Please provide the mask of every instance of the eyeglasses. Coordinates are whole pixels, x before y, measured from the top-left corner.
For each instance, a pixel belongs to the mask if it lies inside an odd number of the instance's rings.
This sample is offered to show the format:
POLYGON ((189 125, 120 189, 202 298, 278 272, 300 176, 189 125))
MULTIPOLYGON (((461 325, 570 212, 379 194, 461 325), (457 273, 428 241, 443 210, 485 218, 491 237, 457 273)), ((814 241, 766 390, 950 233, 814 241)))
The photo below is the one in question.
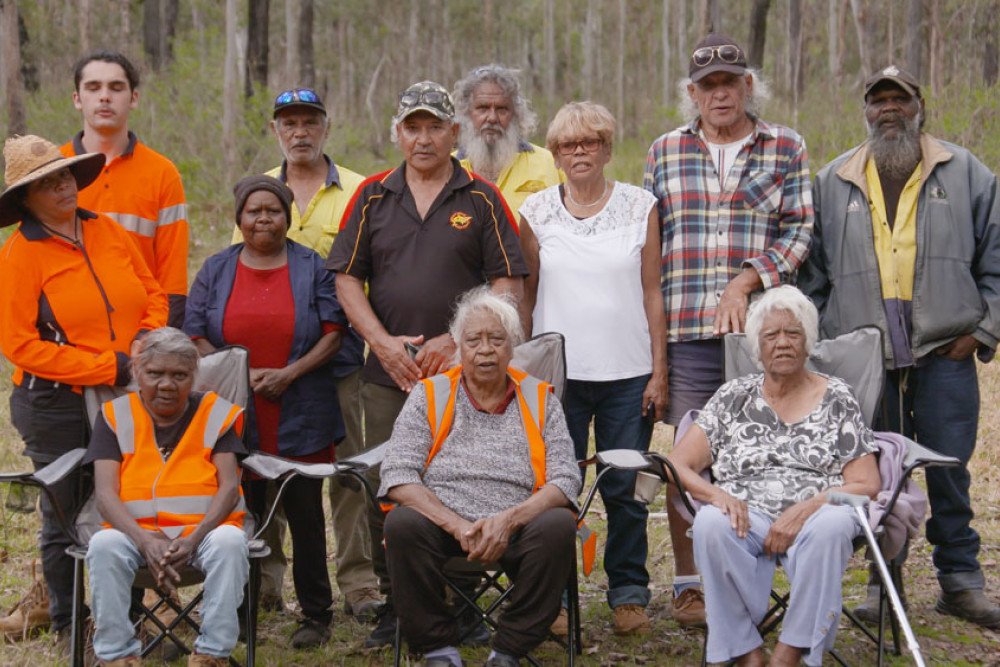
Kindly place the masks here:
POLYGON ((297 89, 285 91, 276 97, 275 101, 275 106, 287 105, 292 103, 299 102, 314 104, 321 104, 320 100, 314 91, 307 89, 297 89))
POLYGON ((404 92, 400 97, 400 106, 405 107, 412 107, 421 104, 426 104, 435 107, 450 106, 450 101, 447 93, 435 90, 426 90, 424 91, 412 91, 404 92))
POLYGON ((602 145, 603 141, 598 138, 589 138, 580 140, 561 142, 557 143, 557 149, 560 154, 566 156, 571 155, 576 152, 578 147, 582 147, 585 152, 590 153, 596 152, 602 145))
POLYGON ((709 64, 716 56, 723 62, 729 64, 735 64, 742 60, 743 55, 739 47, 735 45, 722 45, 716 46, 703 47, 694 51, 692 55, 692 60, 695 65, 699 67, 703 67, 709 64))

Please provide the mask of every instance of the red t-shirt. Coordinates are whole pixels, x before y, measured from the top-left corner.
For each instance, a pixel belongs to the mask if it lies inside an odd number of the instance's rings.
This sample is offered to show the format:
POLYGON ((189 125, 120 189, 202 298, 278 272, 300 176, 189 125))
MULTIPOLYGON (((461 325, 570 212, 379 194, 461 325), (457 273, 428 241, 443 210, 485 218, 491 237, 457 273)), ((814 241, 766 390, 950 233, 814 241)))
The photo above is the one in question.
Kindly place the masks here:
MULTIPOLYGON (((282 368, 287 366, 293 343, 295 312, 288 265, 273 269, 253 269, 239 262, 233 286, 223 318, 223 336, 227 343, 241 345, 249 349, 249 361, 251 368, 282 368)), ((281 403, 255 394, 254 399, 259 451, 278 455, 277 436, 281 413, 281 403)), ((333 461, 333 442, 327 448, 301 457, 289 457, 295 460, 312 463, 328 463, 333 461)))

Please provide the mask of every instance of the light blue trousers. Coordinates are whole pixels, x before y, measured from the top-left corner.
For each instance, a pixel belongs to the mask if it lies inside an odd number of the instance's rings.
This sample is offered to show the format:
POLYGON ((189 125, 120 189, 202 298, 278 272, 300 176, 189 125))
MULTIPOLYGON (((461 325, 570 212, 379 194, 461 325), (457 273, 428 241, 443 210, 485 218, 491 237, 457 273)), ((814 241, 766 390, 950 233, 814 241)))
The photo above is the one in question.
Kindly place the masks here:
MULTIPOLYGON (((146 563, 137 546, 123 533, 114 529, 105 529, 94 535, 89 544, 86 559, 89 574, 92 606, 96 627, 93 644, 97 658, 108 661, 140 654, 141 646, 128 615, 131 599, 131 587, 137 570, 146 563)), ((198 547, 192 564, 205 574, 204 595, 201 605, 201 633, 194 645, 196 652, 216 657, 227 657, 238 641, 239 630, 237 609, 241 603, 249 574, 248 546, 243 531, 233 526, 221 525, 209 533, 198 547)))
MULTIPOLYGON (((752 651, 763 643, 757 627, 766 613, 777 559, 764 555, 763 544, 773 521, 767 516, 754 510, 749 510, 751 525, 747 538, 738 538, 727 517, 715 506, 706 506, 698 511, 693 527, 694 556, 703 580, 708 628, 707 661, 712 663, 729 661, 752 651)), ((824 505, 807 520, 786 554, 779 557, 790 583, 790 598, 779 640, 789 646, 804 649, 804 664, 820 666, 825 652, 833 647, 842 607, 842 577, 853 551, 852 541, 862 530, 851 507, 824 505)))

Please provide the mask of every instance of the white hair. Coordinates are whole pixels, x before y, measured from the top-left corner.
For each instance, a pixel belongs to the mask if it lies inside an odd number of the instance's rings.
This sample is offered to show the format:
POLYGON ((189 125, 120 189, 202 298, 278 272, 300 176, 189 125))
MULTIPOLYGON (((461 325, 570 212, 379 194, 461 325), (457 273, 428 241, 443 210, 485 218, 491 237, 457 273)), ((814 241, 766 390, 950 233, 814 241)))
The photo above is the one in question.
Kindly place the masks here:
POLYGON ((504 94, 510 101, 513 114, 512 122, 520 138, 526 138, 532 134, 537 126, 537 115, 531 110, 529 102, 521 93, 519 77, 520 70, 507 68, 496 63, 475 68, 465 77, 456 82, 452 94, 456 112, 456 117, 463 125, 470 124, 469 113, 472 96, 477 88, 484 83, 493 83, 500 87, 504 94))
MULTIPOLYGON (((519 315, 513 296, 507 293, 499 294, 493 292, 489 284, 471 289, 464 293, 459 299, 456 305, 456 310, 449 327, 449 333, 459 348, 469 317, 480 312, 486 312, 494 315, 499 321, 506 333, 509 345, 513 348, 522 343, 524 338, 519 315)), ((459 353, 456 349, 456 362, 459 353)))
POLYGON ((132 359, 132 365, 133 375, 137 374, 149 361, 160 355, 173 355, 179 357, 189 369, 196 373, 198 366, 199 354, 195 345, 189 337, 178 329, 171 327, 162 327, 150 331, 139 341, 139 351, 132 359))
MULTIPOLYGON (((770 83, 757 70, 747 69, 744 76, 753 76, 753 89, 745 104, 745 112, 753 118, 759 118, 763 109, 772 98, 770 83)), ((690 122, 699 117, 700 113, 696 103, 692 100, 687 87, 693 83, 689 76, 679 81, 677 85, 678 110, 686 121, 690 122)))
POLYGON ((818 338, 818 312, 813 302, 797 288, 789 284, 769 289, 751 306, 746 321, 745 330, 754 359, 759 364, 760 345, 759 340, 764 321, 773 311, 781 310, 790 313, 802 326, 805 336, 805 353, 809 354, 818 338))

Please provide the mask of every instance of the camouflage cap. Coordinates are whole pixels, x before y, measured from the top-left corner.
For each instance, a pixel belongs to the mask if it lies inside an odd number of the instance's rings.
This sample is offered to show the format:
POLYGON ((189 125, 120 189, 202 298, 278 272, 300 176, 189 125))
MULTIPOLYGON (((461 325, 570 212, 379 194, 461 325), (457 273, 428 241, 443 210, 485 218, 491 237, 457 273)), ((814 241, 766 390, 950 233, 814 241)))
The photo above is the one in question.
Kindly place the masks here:
POLYGON ((890 65, 876 72, 867 79, 864 85, 864 98, 866 101, 870 92, 879 84, 884 81, 889 81, 893 83, 913 97, 921 98, 920 86, 914 77, 910 74, 894 65, 890 65))
POLYGON ((396 119, 397 123, 417 111, 425 111, 442 120, 453 121, 455 113, 453 102, 448 90, 436 82, 428 81, 423 81, 410 86, 400 94, 396 119))

